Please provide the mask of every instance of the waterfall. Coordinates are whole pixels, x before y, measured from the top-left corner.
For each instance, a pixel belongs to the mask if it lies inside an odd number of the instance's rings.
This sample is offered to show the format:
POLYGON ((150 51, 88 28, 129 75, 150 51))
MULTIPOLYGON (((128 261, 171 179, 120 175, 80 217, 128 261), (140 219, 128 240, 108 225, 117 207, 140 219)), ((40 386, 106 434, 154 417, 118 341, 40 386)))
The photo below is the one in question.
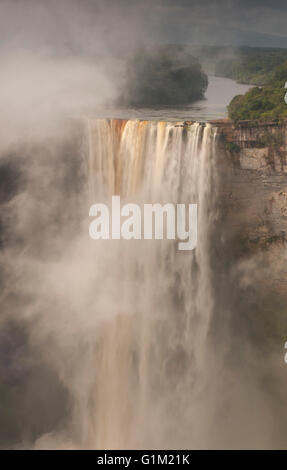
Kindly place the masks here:
POLYGON ((170 122, 95 119, 88 122, 88 150, 87 167, 91 203, 108 201, 111 195, 120 195, 125 202, 198 203, 198 244, 196 250, 182 252, 178 251, 174 240, 136 241, 111 240, 102 242, 103 250, 110 252, 104 265, 112 277, 109 287, 109 295, 114 305, 113 314, 102 307, 103 322, 98 332, 94 354, 94 376, 90 382, 83 422, 82 438, 85 446, 102 449, 161 448, 178 448, 199 446, 200 430, 206 423, 205 403, 201 398, 208 381, 208 357, 207 339, 214 308, 210 258, 210 233, 216 218, 216 158, 217 136, 216 128, 208 124, 186 124, 170 122))

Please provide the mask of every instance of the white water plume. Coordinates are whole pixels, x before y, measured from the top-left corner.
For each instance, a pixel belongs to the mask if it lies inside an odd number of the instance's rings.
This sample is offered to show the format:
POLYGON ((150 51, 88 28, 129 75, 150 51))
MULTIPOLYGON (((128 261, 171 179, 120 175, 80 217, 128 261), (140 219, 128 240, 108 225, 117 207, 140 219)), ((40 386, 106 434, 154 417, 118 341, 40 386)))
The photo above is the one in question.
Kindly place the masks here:
POLYGON ((84 394, 85 398, 78 415, 83 423, 81 430, 82 445, 99 449, 124 448, 166 448, 198 445, 201 433, 198 427, 207 425, 202 414, 200 392, 206 385, 208 371, 206 342, 213 309, 213 296, 210 272, 210 229, 216 218, 215 164, 217 135, 214 127, 197 123, 189 126, 165 122, 106 120, 89 120, 89 142, 88 175, 91 201, 106 200, 113 194, 120 194, 124 200, 148 202, 199 203, 199 222, 198 245, 195 252, 180 253, 176 248, 174 241, 109 241, 105 248, 112 251, 108 268, 112 273, 115 284, 112 295, 117 306, 117 313, 103 322, 98 332, 94 354, 94 376, 84 394))

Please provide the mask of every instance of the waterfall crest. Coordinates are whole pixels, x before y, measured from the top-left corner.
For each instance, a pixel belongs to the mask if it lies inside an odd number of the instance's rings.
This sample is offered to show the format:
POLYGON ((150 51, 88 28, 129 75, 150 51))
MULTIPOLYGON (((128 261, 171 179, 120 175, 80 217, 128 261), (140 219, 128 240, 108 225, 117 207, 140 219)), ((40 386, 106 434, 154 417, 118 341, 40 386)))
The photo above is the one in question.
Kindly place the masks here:
POLYGON ((105 319, 99 329, 94 356, 95 376, 91 383, 81 411, 84 415, 82 435, 84 445, 101 449, 156 448, 183 448, 200 446, 200 429, 205 426, 206 415, 200 392, 206 387, 208 372, 206 343, 214 306, 210 259, 210 231, 216 217, 217 180, 216 165, 217 131, 213 126, 196 123, 188 126, 181 123, 98 119, 88 121, 89 149, 87 163, 91 202, 107 201, 114 194, 121 195, 123 201, 198 204, 198 245, 195 251, 177 252, 175 240, 148 241, 103 241, 110 250, 106 269, 113 273, 113 283, 110 295, 116 305, 115 313, 101 312, 105 319))

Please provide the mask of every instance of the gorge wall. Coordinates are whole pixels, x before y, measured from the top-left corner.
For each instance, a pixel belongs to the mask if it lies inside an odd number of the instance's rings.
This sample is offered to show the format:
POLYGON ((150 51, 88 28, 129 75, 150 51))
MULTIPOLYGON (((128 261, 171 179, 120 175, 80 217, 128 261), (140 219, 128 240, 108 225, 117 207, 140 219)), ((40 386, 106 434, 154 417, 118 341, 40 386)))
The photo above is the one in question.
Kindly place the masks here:
MULTIPOLYGON (((285 123, 280 125, 275 123, 257 124, 246 122, 240 122, 236 127, 229 121, 220 121, 215 124, 220 127, 219 131, 222 136, 222 144, 225 156, 224 172, 225 176, 224 192, 226 212, 227 216, 234 220, 231 226, 236 226, 240 232, 246 248, 252 251, 261 250, 273 251, 274 246, 280 251, 285 242, 287 231, 287 127, 285 123)), ((286 274, 275 281, 286 283, 287 279, 286 274)))
POLYGON ((221 135, 221 204, 222 230, 227 260, 246 272, 240 281, 243 288, 240 293, 245 299, 249 298, 250 314, 246 316, 248 327, 254 322, 257 315, 260 319, 253 332, 255 336, 267 339, 268 333, 279 345, 286 335, 285 316, 287 297, 286 241, 287 231, 287 125, 272 123, 261 124, 244 121, 235 125, 229 120, 213 121, 221 135))

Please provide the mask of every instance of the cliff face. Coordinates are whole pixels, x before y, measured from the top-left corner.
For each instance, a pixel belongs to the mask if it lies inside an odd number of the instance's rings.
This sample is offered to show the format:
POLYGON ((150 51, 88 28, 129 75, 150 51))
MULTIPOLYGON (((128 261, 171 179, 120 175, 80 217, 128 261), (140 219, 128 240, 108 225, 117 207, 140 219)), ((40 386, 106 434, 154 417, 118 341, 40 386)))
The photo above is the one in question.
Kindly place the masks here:
POLYGON ((260 260, 261 276, 283 294, 287 286, 287 274, 285 250, 285 245, 287 234, 287 124, 280 125, 272 123, 257 125, 247 122, 242 122, 235 126, 228 120, 215 122, 222 137, 222 157, 223 161, 221 166, 222 178, 222 200, 226 242, 238 246, 238 256, 246 259, 255 254, 260 260))
POLYGON ((239 152, 239 161, 241 168, 245 169, 256 170, 269 174, 275 171, 279 173, 287 173, 287 163, 286 159, 287 149, 287 124, 263 123, 255 125, 247 121, 241 121, 236 127, 229 121, 225 121, 225 124, 220 126, 221 131, 224 136, 227 143, 227 147, 233 153, 239 152))

